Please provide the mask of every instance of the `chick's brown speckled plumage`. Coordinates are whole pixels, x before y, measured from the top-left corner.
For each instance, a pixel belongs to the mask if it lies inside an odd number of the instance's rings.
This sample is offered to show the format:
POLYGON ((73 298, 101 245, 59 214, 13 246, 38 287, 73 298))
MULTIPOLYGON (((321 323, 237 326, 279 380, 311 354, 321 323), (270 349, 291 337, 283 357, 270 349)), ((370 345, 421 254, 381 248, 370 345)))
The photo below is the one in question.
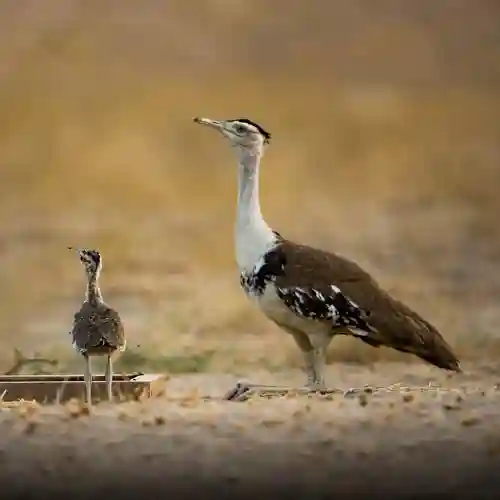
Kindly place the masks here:
POLYGON ((92 304, 88 302, 84 302, 81 308, 74 316, 74 321, 72 333, 73 341, 75 348, 83 354, 94 355, 107 355, 117 350, 121 350, 125 345, 125 337, 123 325, 118 312, 103 303, 92 304))
POLYGON ((91 404, 91 388, 92 384, 91 361, 91 356, 107 356, 107 363, 105 376, 109 401, 112 399, 112 354, 117 351, 124 351, 126 346, 124 327, 118 312, 110 307, 104 301, 98 283, 100 272, 102 268, 102 259, 100 253, 96 250, 68 248, 72 250, 76 250, 85 269, 87 280, 85 299, 79 311, 74 314, 73 327, 71 334, 74 348, 85 358, 85 374, 86 396, 88 404, 91 404))

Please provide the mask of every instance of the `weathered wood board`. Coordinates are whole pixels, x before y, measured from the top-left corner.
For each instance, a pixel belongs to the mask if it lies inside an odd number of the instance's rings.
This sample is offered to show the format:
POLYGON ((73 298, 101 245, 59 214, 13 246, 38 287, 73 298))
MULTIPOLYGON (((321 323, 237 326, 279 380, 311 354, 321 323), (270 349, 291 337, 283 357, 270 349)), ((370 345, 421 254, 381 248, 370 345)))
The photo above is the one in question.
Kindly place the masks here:
MULTIPOLYGON (((40 403, 46 403, 64 402, 72 398, 84 399, 85 389, 84 376, 79 374, 52 374, 50 375, 0 375, 0 395, 3 401, 34 400, 40 403)), ((132 373, 128 374, 113 374, 113 394, 117 400, 125 400, 157 397, 163 394, 165 389, 165 376, 158 374, 132 373)), ((94 375, 92 385, 92 401, 107 401, 106 385, 104 375, 94 375)))

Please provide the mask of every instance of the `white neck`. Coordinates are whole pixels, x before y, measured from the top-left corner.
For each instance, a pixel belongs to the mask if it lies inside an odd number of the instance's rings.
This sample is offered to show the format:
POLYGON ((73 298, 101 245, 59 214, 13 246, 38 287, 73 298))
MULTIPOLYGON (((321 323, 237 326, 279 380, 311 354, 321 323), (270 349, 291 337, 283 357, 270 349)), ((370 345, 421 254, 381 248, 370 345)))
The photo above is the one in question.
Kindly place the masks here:
POLYGON ((236 226, 236 259, 241 272, 251 270, 263 255, 275 245, 276 237, 271 229, 264 220, 261 212, 259 198, 259 176, 260 154, 245 152, 240 155, 238 169, 238 200, 236 226))

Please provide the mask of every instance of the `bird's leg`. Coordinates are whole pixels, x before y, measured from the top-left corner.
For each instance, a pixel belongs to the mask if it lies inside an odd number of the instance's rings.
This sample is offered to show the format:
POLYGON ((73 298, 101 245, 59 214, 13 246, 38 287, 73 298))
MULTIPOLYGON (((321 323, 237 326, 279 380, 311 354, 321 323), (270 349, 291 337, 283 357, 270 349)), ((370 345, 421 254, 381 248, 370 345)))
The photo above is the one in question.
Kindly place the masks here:
POLYGON ((91 371, 91 360, 89 355, 85 355, 85 370, 84 377, 86 393, 86 401, 89 406, 92 404, 91 397, 92 376, 91 371))
POLYGON ((243 383, 238 383, 234 389, 227 393, 224 399, 240 401, 247 399, 251 395, 257 393, 264 395, 267 394, 278 394, 283 395, 289 393, 309 393, 318 391, 331 392, 344 392, 337 389, 326 389, 324 381, 324 370, 326 349, 330 339, 325 339, 321 346, 314 348, 308 336, 302 332, 281 326, 287 331, 292 334, 298 346, 303 353, 308 382, 305 387, 296 388, 288 386, 267 385, 243 383))
POLYGON ((326 347, 318 347, 304 353, 304 358, 306 365, 305 369, 307 374, 307 381, 306 388, 313 390, 324 390, 326 389, 324 377, 324 373, 326 353, 326 347))
POLYGON ((326 387, 324 374, 326 363, 326 353, 329 342, 325 338, 325 342, 321 342, 319 346, 316 347, 312 350, 304 353, 304 357, 306 362, 306 370, 308 374, 308 381, 305 388, 310 392, 318 392, 327 393, 336 392, 343 393, 344 396, 355 394, 362 390, 358 388, 350 388, 345 390, 330 388, 326 387))
POLYGON ((330 340, 328 337, 317 337, 311 338, 306 334, 298 330, 287 329, 293 336, 295 341, 303 354, 305 366, 304 368, 307 375, 307 382, 305 389, 314 390, 325 389, 324 376, 324 370, 326 350, 330 340))
POLYGON ((107 360, 105 376, 107 392, 108 400, 111 402, 113 398, 112 391, 112 364, 111 355, 107 355, 107 360))
POLYGON ((307 382, 306 387, 312 387, 315 383, 316 378, 315 361, 316 354, 314 349, 309 350, 303 353, 304 362, 305 362, 304 370, 307 376, 307 382))

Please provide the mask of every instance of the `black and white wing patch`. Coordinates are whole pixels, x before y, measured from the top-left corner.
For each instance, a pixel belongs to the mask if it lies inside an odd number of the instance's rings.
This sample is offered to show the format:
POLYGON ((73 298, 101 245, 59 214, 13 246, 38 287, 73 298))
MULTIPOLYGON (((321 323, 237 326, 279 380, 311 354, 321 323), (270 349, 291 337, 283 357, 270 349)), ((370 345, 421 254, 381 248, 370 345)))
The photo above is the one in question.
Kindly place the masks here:
MULTIPOLYGON (((271 283, 275 282, 277 277, 283 275, 284 271, 284 258, 281 253, 274 251, 270 251, 261 257, 251 272, 247 274, 242 273, 240 276, 240 284, 247 294, 251 294, 257 296, 263 295, 267 286, 271 283)), ((274 234, 279 237, 278 233, 274 234)))
POLYGON ((276 287, 276 292, 279 298, 284 302, 287 307, 297 315, 304 318, 313 320, 331 322, 333 328, 346 327, 361 335, 376 331, 368 322, 368 318, 369 314, 362 309, 356 304, 349 300, 336 286, 333 285, 320 291, 314 288, 304 287, 276 287))

